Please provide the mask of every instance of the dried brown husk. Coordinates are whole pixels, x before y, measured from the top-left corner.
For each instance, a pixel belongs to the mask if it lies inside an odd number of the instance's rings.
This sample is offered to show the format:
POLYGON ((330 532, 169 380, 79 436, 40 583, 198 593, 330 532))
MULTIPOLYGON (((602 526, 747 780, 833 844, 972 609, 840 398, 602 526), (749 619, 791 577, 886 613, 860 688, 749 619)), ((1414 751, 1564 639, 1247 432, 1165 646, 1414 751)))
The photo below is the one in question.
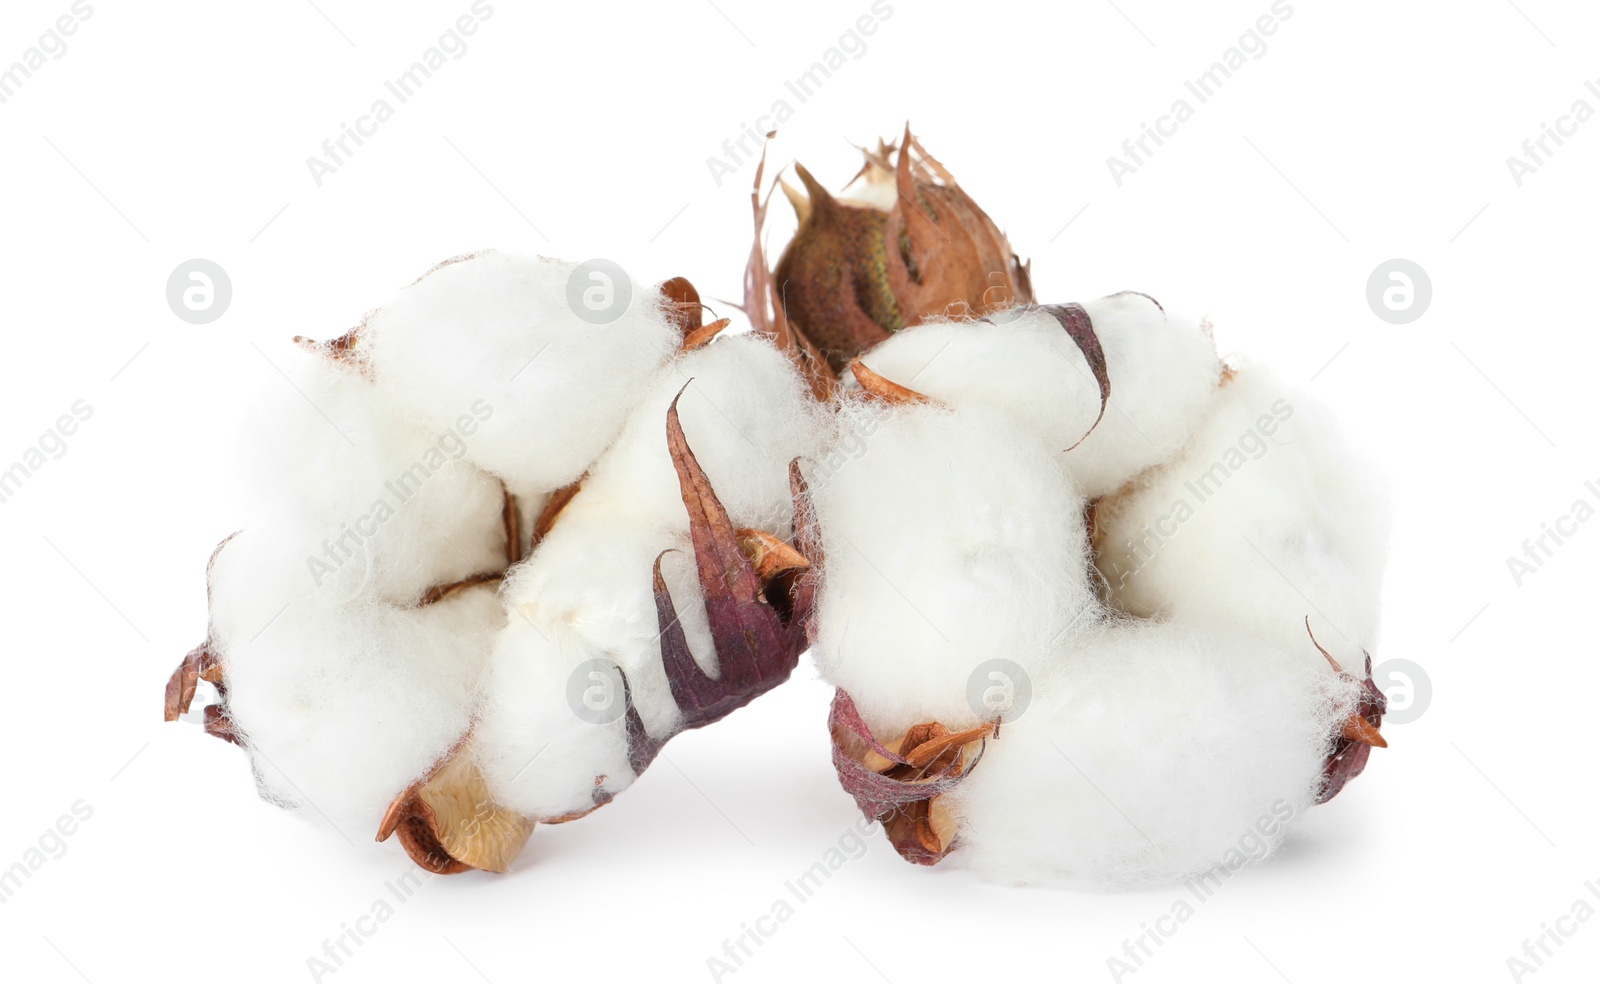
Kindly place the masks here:
POLYGON ((463 739, 425 778, 402 793, 387 809, 376 838, 382 842, 397 833, 407 855, 418 865, 437 874, 454 874, 474 869, 504 873, 534 831, 534 821, 493 801, 481 772, 469 753, 469 739, 463 739))
MULTIPOLYGON (((755 174, 751 197, 754 222, 754 238, 744 275, 744 302, 741 309, 755 332, 765 335, 782 351, 788 354, 809 384, 816 399, 825 403, 831 397, 837 385, 837 368, 830 368, 827 360, 810 339, 794 330, 786 313, 778 287, 767 261, 763 238, 771 191, 762 196, 767 152, 765 146, 755 174)), ((766 135, 769 140, 776 134, 774 130, 766 135)))
POLYGON ((978 316, 1033 300, 1029 269, 1013 252, 1003 233, 945 169, 913 136, 908 125, 898 146, 881 143, 876 151, 862 149, 867 162, 857 177, 874 184, 894 186, 894 204, 887 210, 835 198, 802 166, 795 166, 806 197, 784 186, 799 216, 799 228, 779 260, 773 276, 791 327, 823 353, 830 368, 837 374, 860 353, 887 338, 893 332, 930 318, 978 316))
POLYGON ((998 722, 954 732, 939 722, 924 722, 909 729, 904 735, 886 744, 872 734, 847 691, 836 690, 829 721, 833 745, 833 761, 842 786, 854 799, 865 816, 881 822, 893 848, 907 861, 923 865, 937 864, 957 846, 958 822, 944 795, 954 789, 979 764, 987 739, 998 734, 998 722))
MULTIPOLYGON (((1387 709, 1387 698, 1376 686, 1371 675, 1372 665, 1370 654, 1364 654, 1365 663, 1356 705, 1341 722, 1340 732, 1335 736, 1323 767, 1321 784, 1316 803, 1325 803, 1339 793, 1347 783, 1363 772, 1373 747, 1388 747, 1380 730, 1383 716, 1387 709)), ((1348 680, 1355 680, 1324 647, 1317 643, 1313 634, 1312 641, 1336 673, 1348 680)), ((1310 635, 1311 629, 1308 615, 1305 624, 1310 635)))

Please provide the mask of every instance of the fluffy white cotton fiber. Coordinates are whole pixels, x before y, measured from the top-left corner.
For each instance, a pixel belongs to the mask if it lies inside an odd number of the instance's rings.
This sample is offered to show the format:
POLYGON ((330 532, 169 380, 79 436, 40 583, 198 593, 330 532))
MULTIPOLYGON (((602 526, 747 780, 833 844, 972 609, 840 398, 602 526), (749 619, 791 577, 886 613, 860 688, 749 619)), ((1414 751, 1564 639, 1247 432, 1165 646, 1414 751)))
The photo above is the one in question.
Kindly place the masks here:
POLYGON ((427 590, 505 565, 501 484, 467 460, 471 437, 458 427, 432 434, 395 415, 379 401, 371 380, 354 367, 297 347, 272 353, 288 382, 273 378, 240 441, 252 495, 242 517, 243 529, 220 548, 208 576, 211 599, 211 643, 228 683, 228 715, 248 746, 265 794, 352 832, 371 830, 394 795, 425 771, 466 726, 489 642, 504 616, 491 588, 472 588, 429 607, 417 607, 427 590))
POLYGON ((1381 480, 1372 467, 1348 448, 1332 416, 1308 394, 1259 367, 1246 367, 1233 375, 1187 448, 1175 460, 1143 477, 1134 487, 1102 502, 1096 516, 1098 550, 1114 604, 1137 615, 1165 615, 1197 625, 1245 627, 1292 649, 1307 645, 1305 618, 1309 615, 1316 638, 1347 669, 1361 674, 1365 652, 1375 649, 1389 525, 1381 480))
POLYGON ((992 406, 1063 455, 1066 468, 1091 499, 1112 492, 1151 465, 1169 458, 1182 448, 1216 392, 1222 371, 1210 336, 1194 322, 1169 315, 1145 295, 1127 292, 1084 303, 1105 354, 1112 392, 1103 419, 1090 431, 1100 413, 1100 393, 1089 364, 1057 318, 1044 308, 1019 308, 990 315, 988 321, 934 321, 903 330, 867 353, 862 360, 880 375, 945 403, 992 406))
POLYGON ((389 305, 371 314, 361 330, 360 349, 369 360, 378 386, 392 406, 430 431, 448 429, 464 415, 489 411, 474 442, 473 458, 481 467, 507 480, 518 494, 555 489, 577 479, 616 434, 646 378, 676 350, 680 331, 665 317, 661 295, 644 284, 631 284, 631 300, 622 316, 601 325, 580 318, 569 299, 568 284, 578 264, 487 250, 440 266, 406 289, 389 305))
POLYGON ((1083 620, 1094 621, 1098 607, 1088 576, 1090 562, 1083 520, 1084 499, 1049 449, 1014 428, 1002 414, 983 406, 954 408, 910 405, 887 409, 872 402, 843 409, 839 429, 861 442, 853 456, 813 477, 812 493, 826 557, 818 604, 821 615, 812 653, 828 680, 856 696, 868 724, 894 735, 919 722, 936 719, 952 724, 969 719, 968 683, 979 664, 1000 657, 1039 671, 1059 640, 1083 620))
POLYGON ((1032 702, 989 743, 981 763, 951 795, 953 811, 961 818, 960 846, 950 860, 1002 881, 1128 884, 1180 878, 1224 862, 1241 841, 1260 841, 1253 860, 1265 855, 1281 836, 1287 821, 1313 804, 1329 735, 1337 726, 1333 696, 1355 697, 1308 643, 1291 651, 1245 633, 1203 631, 1175 622, 1120 621, 1092 629, 1064 645, 1055 668, 1033 678, 1032 702))
POLYGON ((281 569, 274 529, 266 526, 242 531, 220 550, 210 574, 212 634, 226 676, 229 714, 246 739, 265 792, 278 801, 297 805, 309 819, 330 821, 351 836, 371 833, 394 796, 425 771, 467 727, 483 659, 504 615, 490 587, 472 588, 425 608, 401 607, 370 599, 345 603, 300 592, 284 593, 270 574, 281 569))
POLYGON ((663 559, 663 573, 678 605, 685 633, 703 669, 714 670, 710 639, 699 598, 688 537, 664 526, 629 523, 572 523, 564 516, 530 561, 520 566, 504 587, 506 626, 494 641, 474 733, 475 757, 498 804, 545 821, 587 810, 633 782, 623 717, 624 692, 613 666, 626 674, 631 694, 649 731, 667 734, 678 721, 661 666, 660 632, 651 589, 652 563, 663 550, 678 551, 663 559))
POLYGON ((438 431, 427 431, 395 416, 378 398, 372 381, 351 367, 303 349, 289 347, 272 353, 288 382, 273 374, 241 437, 239 448, 250 496, 242 514, 245 528, 266 524, 275 530, 273 549, 282 552, 286 578, 272 594, 283 601, 302 595, 328 601, 365 597, 400 605, 415 603, 433 584, 448 583, 504 565, 504 537, 499 517, 503 499, 500 483, 470 463, 476 435, 456 423, 438 431))

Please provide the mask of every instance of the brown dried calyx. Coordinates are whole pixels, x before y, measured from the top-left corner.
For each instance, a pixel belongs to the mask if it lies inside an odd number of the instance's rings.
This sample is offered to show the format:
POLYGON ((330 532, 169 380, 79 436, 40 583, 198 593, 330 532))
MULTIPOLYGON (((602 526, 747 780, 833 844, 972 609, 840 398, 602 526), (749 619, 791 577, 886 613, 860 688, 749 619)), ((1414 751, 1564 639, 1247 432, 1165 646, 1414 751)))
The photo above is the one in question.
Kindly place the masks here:
POLYGON ((862 149, 867 162, 857 177, 873 202, 836 199, 802 166, 795 167, 806 193, 783 186, 799 216, 799 228, 777 264, 772 278, 793 329, 821 351, 835 374, 856 356, 898 330, 935 316, 975 316, 1033 300, 1028 265, 1021 262, 998 227, 912 135, 908 126, 898 147, 881 141, 876 151, 862 149))
POLYGON ((663 282, 658 288, 664 299, 665 311, 669 321, 676 325, 681 333, 680 350, 686 352, 693 351, 708 343, 730 324, 729 318, 719 319, 707 325, 703 320, 703 304, 697 290, 687 278, 676 277, 663 282))
MULTIPOLYGON (((1373 747, 1388 747, 1379 729, 1388 706, 1386 698, 1371 679, 1371 654, 1365 654, 1364 674, 1360 681, 1360 695, 1355 706, 1345 718, 1324 763, 1321 786, 1316 803, 1325 803, 1339 793, 1345 785, 1363 772, 1373 747)), ((1349 680, 1355 680, 1324 647, 1317 643, 1313 634, 1312 642, 1337 674, 1349 680)), ((1308 615, 1305 623, 1309 635, 1311 631, 1308 615)))
MULTIPOLYGON (((809 384, 816 399, 825 402, 831 397, 837 383, 836 368, 831 368, 820 350, 805 336, 794 329, 785 311, 782 297, 767 261, 763 238, 772 191, 762 197, 767 152, 765 146, 756 170, 751 195, 754 226, 754 238, 744 274, 742 310, 754 331, 767 337, 793 360, 809 384)), ((766 135, 769 140, 776 134, 773 130, 766 135)))
POLYGON ((243 745, 243 739, 228 712, 226 705, 227 689, 221 665, 209 640, 189 652, 170 676, 165 688, 164 721, 174 722, 189 711, 196 695, 199 679, 213 684, 224 703, 205 705, 204 732, 234 744, 243 745))
MULTIPOLYGON (((206 640, 186 654, 168 678, 164 693, 164 720, 169 723, 177 721, 190 710, 197 693, 199 681, 203 680, 213 685, 222 702, 205 706, 204 733, 243 747, 246 742, 227 710, 228 688, 223 667, 210 632, 206 640)), ((224 539, 213 551, 207 563, 208 609, 210 601, 210 574, 223 548, 238 534, 234 533, 224 539)))
POLYGON ((504 873, 533 832, 535 821, 495 803, 479 770, 469 754, 461 754, 469 746, 466 737, 422 780, 405 791, 390 805, 380 825, 377 840, 384 841, 396 832, 405 851, 416 864, 438 874, 453 874, 475 869, 504 873))
POLYGON ((923 394, 886 378, 870 368, 859 358, 848 364, 852 374, 856 379, 867 399, 874 400, 892 406, 919 404, 933 405, 937 402, 923 394))
POLYGON ((850 793, 865 816, 880 821, 892 845, 905 861, 925 865, 937 864, 955 847, 958 823, 943 795, 956 787, 979 764, 987 738, 998 735, 998 721, 954 733, 937 721, 914 726, 897 740, 886 744, 874 737, 848 693, 841 689, 835 693, 829 724, 833 742, 833 761, 842 786, 850 793))

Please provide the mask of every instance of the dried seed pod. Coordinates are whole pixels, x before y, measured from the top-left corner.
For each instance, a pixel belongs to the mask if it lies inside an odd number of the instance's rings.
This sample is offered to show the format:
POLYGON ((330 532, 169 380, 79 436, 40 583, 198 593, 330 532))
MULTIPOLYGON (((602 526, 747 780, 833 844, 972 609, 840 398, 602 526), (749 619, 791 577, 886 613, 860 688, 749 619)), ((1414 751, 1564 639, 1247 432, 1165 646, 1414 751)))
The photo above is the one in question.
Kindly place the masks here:
POLYGON ((855 197, 834 197, 801 165, 795 169, 805 188, 805 196, 784 186, 801 222, 779 261, 773 276, 791 325, 821 350, 836 373, 860 353, 900 329, 930 318, 978 315, 1033 301, 1028 269, 1012 251, 1003 234, 938 161, 926 152, 907 127, 899 148, 881 143, 876 151, 863 150, 866 162, 853 185, 855 197))

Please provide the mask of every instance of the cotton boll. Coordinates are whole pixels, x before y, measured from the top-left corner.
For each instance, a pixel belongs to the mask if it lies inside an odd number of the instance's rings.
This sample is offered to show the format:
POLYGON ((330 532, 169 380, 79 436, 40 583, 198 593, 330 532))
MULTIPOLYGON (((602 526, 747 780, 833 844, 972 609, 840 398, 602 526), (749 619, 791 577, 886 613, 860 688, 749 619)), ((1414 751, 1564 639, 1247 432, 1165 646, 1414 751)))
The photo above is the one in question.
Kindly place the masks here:
POLYGON ((497 803, 544 820, 583 812, 631 784, 622 688, 611 667, 621 668, 645 728, 654 735, 670 734, 682 718, 670 694, 661 660, 660 629, 652 589, 652 564, 663 551, 662 569, 690 646, 703 670, 715 674, 716 665, 687 533, 663 526, 569 516, 565 513, 529 561, 515 569, 503 590, 507 624, 495 643, 474 736, 476 757, 497 803))
POLYGON ((401 608, 368 600, 344 605, 299 599, 268 615, 269 601, 257 590, 248 567, 261 555, 248 549, 255 534, 247 530, 221 549, 212 571, 212 639, 227 679, 229 717, 244 735, 265 793, 279 802, 298 804, 307 817, 324 819, 352 835, 375 829, 388 803, 439 760, 468 727, 478 677, 493 635, 504 617, 491 587, 469 588, 425 608, 401 608))
POLYGON ((579 318, 568 301, 568 283, 578 265, 562 261, 486 251, 440 266, 400 293, 393 303, 371 315, 360 332, 360 346, 370 364, 376 384, 388 402, 430 432, 450 429, 464 419, 478 420, 470 454, 474 462, 517 487, 549 491, 576 480, 618 432, 648 376, 676 349, 681 332, 664 314, 662 297, 643 283, 632 283, 629 307, 618 319, 597 325, 579 318))
POLYGON ((837 447, 852 448, 852 454, 825 455, 812 470, 812 495, 826 559, 819 594, 814 654, 824 677, 853 696, 872 729, 888 737, 916 724, 936 719, 956 729, 977 722, 968 691, 976 670, 990 659, 1007 659, 1034 676, 1054 657, 1057 639, 1097 620, 1099 608, 1089 582, 1083 495, 1060 469, 1058 455, 1011 427, 1008 417, 988 408, 947 409, 919 404, 887 408, 871 403, 844 407, 837 447))
POLYGON ((1100 392, 1088 363, 1058 319, 1043 308, 1019 308, 992 314, 987 321, 931 322, 902 330, 867 353, 862 360, 875 372, 941 402, 956 406, 991 405, 1063 455, 1064 465, 1092 499, 1113 491, 1148 467, 1171 458, 1183 447, 1216 392, 1221 371, 1210 337, 1196 324, 1167 314, 1149 298, 1130 291, 1083 304, 1105 353, 1112 394, 1100 424, 1100 392))
POLYGON ((1244 626, 1296 651, 1307 643, 1305 620, 1308 615, 1317 641, 1330 650, 1345 669, 1361 674, 1365 652, 1376 648, 1380 589, 1387 544, 1387 508, 1374 471, 1347 448, 1331 415, 1307 394, 1254 367, 1240 370, 1221 391, 1216 405, 1183 455, 1115 497, 1102 501, 1095 514, 1098 561, 1115 605, 1138 615, 1162 614, 1202 627, 1244 626))
POLYGON ((567 507, 576 515, 602 514, 682 527, 686 519, 678 478, 665 439, 667 410, 675 398, 686 439, 735 526, 763 529, 785 537, 792 513, 787 466, 793 458, 815 452, 827 423, 823 407, 817 403, 792 362, 763 335, 746 334, 720 338, 706 346, 681 355, 658 371, 621 435, 585 479, 582 494, 567 507))
POLYGON ((1263 858, 1281 838, 1287 822, 1314 803, 1338 699, 1353 699, 1353 685, 1333 674, 1309 642, 1290 652, 1244 633, 1199 633, 1175 623, 1117 622, 1072 641, 1058 666, 1033 680, 1033 701, 988 742, 982 760, 947 798, 960 826, 952 861, 998 881, 1028 883, 1130 884, 1177 879, 1222 864, 1233 870, 1245 861, 1263 858))
POLYGON ((788 536, 792 511, 787 464, 815 449, 825 418, 791 363, 761 335, 725 337, 679 357, 658 372, 617 440, 596 463, 529 561, 515 569, 503 592, 509 620, 493 654, 486 699, 475 733, 476 757, 498 802, 539 818, 580 813, 632 783, 618 682, 598 660, 621 668, 646 731, 658 736, 672 734, 682 722, 661 661, 661 631, 653 593, 652 564, 666 550, 661 566, 690 649, 703 671, 715 677, 717 665, 698 580, 679 480, 667 448, 666 414, 675 397, 685 438, 734 524, 788 536), (586 695, 614 712, 581 713, 572 706, 586 695))
POLYGON ((500 519, 503 497, 500 483, 465 460, 471 441, 456 428, 436 433, 422 431, 399 419, 378 398, 372 382, 355 369, 315 352, 294 349, 278 355, 288 385, 273 385, 252 413, 240 442, 252 501, 245 510, 245 525, 270 525, 283 540, 273 547, 291 554, 303 584, 283 585, 294 594, 309 585, 329 599, 348 599, 363 595, 396 604, 413 604, 428 588, 504 565, 504 536, 500 519))

